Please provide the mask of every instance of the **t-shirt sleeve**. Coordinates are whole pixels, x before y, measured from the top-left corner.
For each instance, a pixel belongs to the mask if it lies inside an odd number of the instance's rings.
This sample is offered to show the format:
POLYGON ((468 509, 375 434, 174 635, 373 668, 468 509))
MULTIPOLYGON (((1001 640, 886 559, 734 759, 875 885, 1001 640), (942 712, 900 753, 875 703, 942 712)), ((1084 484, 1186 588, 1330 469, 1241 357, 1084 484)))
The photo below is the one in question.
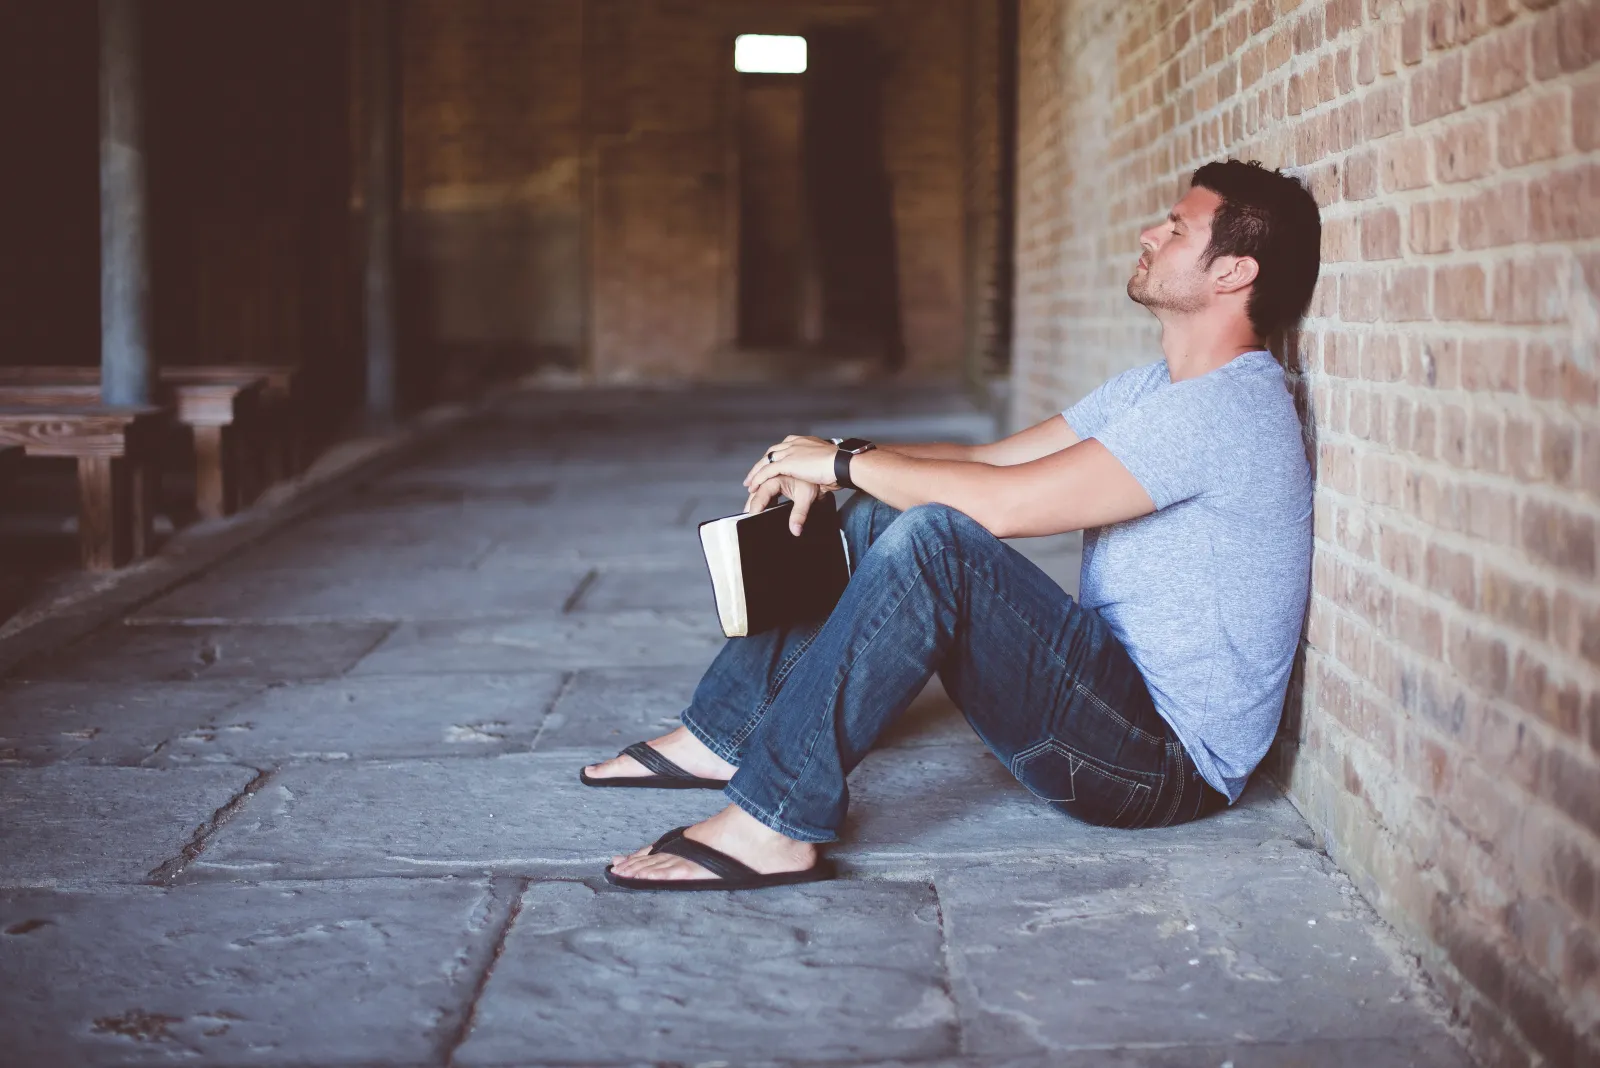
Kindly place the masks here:
POLYGON ((1130 369, 1109 379, 1061 414, 1081 441, 1094 436, 1099 430, 1126 412, 1139 392, 1148 384, 1154 364, 1130 369))
MULTIPOLYGON (((1228 459, 1240 443, 1226 440, 1231 424, 1239 422, 1244 413, 1230 413, 1227 401, 1212 384, 1196 382, 1175 384, 1144 397, 1093 435, 1111 452, 1146 490, 1158 510, 1207 492, 1225 481, 1228 459)), ((1244 432, 1245 426, 1231 427, 1244 432)))

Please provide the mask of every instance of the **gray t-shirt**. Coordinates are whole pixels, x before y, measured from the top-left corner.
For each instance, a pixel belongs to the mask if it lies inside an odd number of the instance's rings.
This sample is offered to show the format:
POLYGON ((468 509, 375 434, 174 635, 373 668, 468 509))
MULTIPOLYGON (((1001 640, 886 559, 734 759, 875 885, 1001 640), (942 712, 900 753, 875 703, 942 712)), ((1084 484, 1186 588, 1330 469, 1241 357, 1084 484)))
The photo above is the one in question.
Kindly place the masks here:
POLYGON ((1119 374, 1062 414, 1080 439, 1097 438, 1149 493, 1158 511, 1136 519, 1085 531, 1079 602, 1102 616, 1139 668, 1155 703, 1208 783, 1234 801, 1274 738, 1303 621, 1310 577, 1312 487, 1299 421, 1280 367, 1270 353, 1257 350, 1197 378, 1173 384, 1164 360, 1119 374))

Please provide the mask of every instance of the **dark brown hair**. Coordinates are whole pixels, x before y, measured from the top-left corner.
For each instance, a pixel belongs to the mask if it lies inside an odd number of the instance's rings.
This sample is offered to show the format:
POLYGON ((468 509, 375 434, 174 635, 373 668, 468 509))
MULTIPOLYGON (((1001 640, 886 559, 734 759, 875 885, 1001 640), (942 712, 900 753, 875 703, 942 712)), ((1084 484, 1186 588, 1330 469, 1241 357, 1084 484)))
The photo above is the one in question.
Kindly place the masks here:
POLYGON ((1294 324, 1308 308, 1320 268, 1320 216, 1317 204, 1305 185, 1294 177, 1263 167, 1259 162, 1233 159, 1205 164, 1195 172, 1191 185, 1209 189, 1223 199, 1212 220, 1210 241, 1201 261, 1207 267, 1220 255, 1254 258, 1260 268, 1247 302, 1247 315, 1263 340, 1294 324))

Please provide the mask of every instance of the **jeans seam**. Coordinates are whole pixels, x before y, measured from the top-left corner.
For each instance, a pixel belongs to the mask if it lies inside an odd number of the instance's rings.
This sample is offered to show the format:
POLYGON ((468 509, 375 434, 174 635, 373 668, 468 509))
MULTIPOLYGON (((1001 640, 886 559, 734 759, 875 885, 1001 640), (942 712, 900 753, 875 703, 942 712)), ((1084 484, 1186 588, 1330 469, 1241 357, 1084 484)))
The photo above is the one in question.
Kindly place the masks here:
POLYGON ((1085 755, 1067 743, 1047 734, 1043 740, 1015 754, 1012 759, 1010 769, 1013 776, 1031 793, 1043 800, 1054 803, 1076 799, 1075 769, 1071 768, 1070 761, 1075 758, 1080 766, 1089 765, 1102 775, 1130 787, 1130 793, 1115 815, 1111 818, 1113 823, 1121 819, 1141 790, 1149 792, 1154 788, 1148 783, 1142 782, 1132 776, 1140 774, 1102 760, 1085 755), (1045 749, 1057 752, 1069 757, 1069 769, 1074 781, 1074 797, 1070 799, 1043 798, 1023 781, 1019 769, 1045 749))
POLYGON ((770 812, 729 784, 724 790, 725 795, 748 814, 772 830, 794 840, 818 844, 836 840, 837 834, 826 837, 818 837, 814 833, 798 828, 784 820, 780 815, 770 812))
POLYGON ((1121 726, 1145 740, 1160 745, 1165 746, 1169 739, 1156 736, 1140 728, 1128 721, 1094 691, 1074 677, 1072 681, 1073 687, 1084 695, 1121 726))
POLYGON ((692 720, 687 708, 680 715, 680 722, 694 737, 722 759, 737 766, 737 751, 712 737, 692 720))
POLYGON ((785 659, 774 676, 763 699, 752 714, 732 736, 731 747, 735 753, 757 728, 769 710, 788 675, 815 639, 822 629, 820 625, 811 631, 785 659))
MULTIPOLYGON (((1185 787, 1186 774, 1184 774, 1181 757, 1174 750, 1174 746, 1181 751, 1181 742, 1174 741, 1167 744, 1167 756, 1170 764, 1175 758, 1178 766, 1176 775, 1177 783, 1177 790, 1164 818, 1160 826, 1165 827, 1171 825, 1180 809, 1185 787)), ((1172 776, 1170 770, 1167 775, 1172 776)))

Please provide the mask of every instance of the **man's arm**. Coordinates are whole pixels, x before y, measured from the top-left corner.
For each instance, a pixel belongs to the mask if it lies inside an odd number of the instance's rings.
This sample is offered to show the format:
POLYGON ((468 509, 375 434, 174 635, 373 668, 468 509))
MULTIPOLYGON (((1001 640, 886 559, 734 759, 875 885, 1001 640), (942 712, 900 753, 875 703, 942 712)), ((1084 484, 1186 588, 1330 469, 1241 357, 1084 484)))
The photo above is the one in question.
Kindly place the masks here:
POLYGON ((996 466, 1010 466, 1027 462, 1067 448, 1076 443, 1079 439, 1065 419, 1058 414, 996 442, 979 445, 969 445, 954 443, 928 443, 881 445, 878 451, 887 451, 915 459, 984 463, 996 466))
MULTIPOLYGON (((850 477, 857 487, 901 511, 925 503, 942 503, 965 513, 998 537, 1037 537, 1105 525, 1148 514, 1156 509, 1150 495, 1105 446, 1093 438, 1040 458, 1008 466, 912 457, 881 449, 857 455, 851 460, 850 477)), ((754 493, 768 480, 785 474, 832 488, 833 447, 802 439, 775 446, 775 461, 764 465, 752 483, 754 493)))

